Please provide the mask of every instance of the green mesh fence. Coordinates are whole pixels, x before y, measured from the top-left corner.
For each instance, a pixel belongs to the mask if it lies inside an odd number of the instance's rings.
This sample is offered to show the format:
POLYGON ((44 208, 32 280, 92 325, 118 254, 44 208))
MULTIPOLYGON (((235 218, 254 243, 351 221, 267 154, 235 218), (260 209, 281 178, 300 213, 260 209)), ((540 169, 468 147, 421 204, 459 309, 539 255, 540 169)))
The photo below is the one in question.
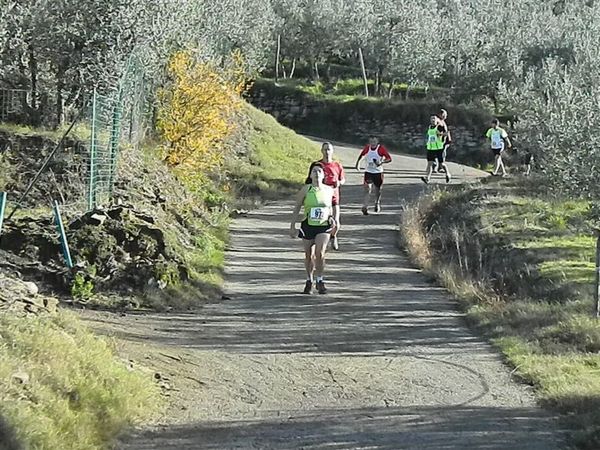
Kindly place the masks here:
MULTIPOLYGON (((8 210, 11 216, 17 209, 46 207, 51 201, 58 200, 65 217, 69 220, 97 207, 108 206, 112 201, 122 150, 127 146, 136 147, 144 138, 146 128, 151 126, 151 104, 144 80, 144 69, 135 56, 131 56, 122 74, 111 86, 89 92, 81 102, 85 106, 60 128, 49 132, 49 138, 37 138, 35 147, 29 148, 25 139, 14 139, 0 144, 0 157, 12 158, 23 167, 11 178, 11 189, 8 193, 8 210)), ((21 124, 27 123, 28 104, 32 95, 29 91, 14 89, 0 89, 0 121, 21 124)))
POLYGON ((143 138, 143 130, 146 99, 144 88, 143 73, 133 56, 128 62, 127 68, 117 87, 103 94, 94 91, 91 101, 89 125, 90 132, 87 201, 87 209, 90 210, 98 206, 108 205, 111 201, 117 172, 120 149, 125 145, 137 145, 143 138))
POLYGON ((94 91, 91 108, 89 156, 88 209, 110 202, 116 171, 118 151, 120 143, 121 127, 123 108, 120 96, 103 96, 94 91))

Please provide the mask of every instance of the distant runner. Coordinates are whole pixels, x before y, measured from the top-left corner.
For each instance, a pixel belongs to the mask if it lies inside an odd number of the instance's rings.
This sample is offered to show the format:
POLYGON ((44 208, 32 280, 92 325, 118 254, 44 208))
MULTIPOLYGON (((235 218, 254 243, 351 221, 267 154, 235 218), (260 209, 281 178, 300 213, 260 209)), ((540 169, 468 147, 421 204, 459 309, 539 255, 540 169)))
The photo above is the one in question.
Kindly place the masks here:
POLYGON ((443 156, 445 128, 439 124, 439 120, 436 115, 430 117, 430 125, 427 131, 426 139, 427 157, 427 163, 426 176, 420 178, 425 184, 429 183, 433 171, 434 163, 437 162, 439 169, 443 169, 445 173, 445 179, 448 184, 451 180, 451 175, 446 164, 443 160, 443 156))
POLYGON ((324 142, 321 149, 323 157, 320 161, 313 162, 310 167, 309 171, 309 175, 306 181, 306 185, 312 182, 310 174, 313 168, 316 164, 320 164, 323 168, 325 173, 324 184, 334 188, 334 193, 332 202, 333 210, 333 216, 337 225, 331 236, 332 248, 339 251, 339 245, 337 236, 341 227, 340 218, 340 186, 345 184, 345 175, 343 167, 339 162, 333 160, 334 146, 329 142, 324 142))
POLYGON ((499 120, 496 118, 492 120, 492 127, 487 130, 486 136, 491 142, 491 149, 495 158, 495 169, 490 173, 494 176, 497 176, 500 169, 502 170, 502 176, 506 176, 507 174, 503 163, 502 156, 505 146, 505 141, 509 148, 513 147, 507 133, 504 129, 499 126, 499 120))
MULTIPOLYGON (((451 144, 451 135, 448 127, 446 122, 448 115, 447 111, 445 109, 441 109, 438 115, 438 125, 444 128, 444 136, 443 140, 444 146, 442 153, 442 162, 446 163, 448 149, 451 144)), ((437 172, 441 171, 443 172, 446 170, 442 167, 437 167, 437 172)))
POLYGON ((356 170, 359 170, 359 164, 363 156, 366 160, 366 164, 364 176, 364 181, 365 193, 362 210, 363 215, 368 215, 368 208, 371 192, 374 185, 376 198, 375 203, 375 212, 380 212, 381 208, 381 193, 383 181, 383 165, 392 162, 391 156, 385 147, 379 144, 377 136, 370 136, 369 140, 369 144, 364 147, 359 156, 355 164, 356 170))
POLYGON ((335 228, 335 222, 332 212, 332 201, 335 189, 324 184, 325 174, 324 168, 317 162, 313 167, 310 174, 311 184, 303 186, 297 196, 290 226, 290 234, 292 238, 299 237, 303 239, 305 255, 305 267, 307 274, 307 279, 303 293, 309 295, 312 291, 314 278, 316 274, 316 287, 319 294, 325 294, 327 290, 324 283, 323 274, 325 266, 325 256, 327 245, 330 239, 330 234, 335 228), (299 230, 296 229, 296 224, 301 208, 304 208, 302 222, 299 230))
POLYGON ((532 166, 534 162, 534 157, 532 153, 530 152, 526 152, 522 159, 522 163, 525 167, 525 170, 524 175, 528 177, 531 173, 532 166))

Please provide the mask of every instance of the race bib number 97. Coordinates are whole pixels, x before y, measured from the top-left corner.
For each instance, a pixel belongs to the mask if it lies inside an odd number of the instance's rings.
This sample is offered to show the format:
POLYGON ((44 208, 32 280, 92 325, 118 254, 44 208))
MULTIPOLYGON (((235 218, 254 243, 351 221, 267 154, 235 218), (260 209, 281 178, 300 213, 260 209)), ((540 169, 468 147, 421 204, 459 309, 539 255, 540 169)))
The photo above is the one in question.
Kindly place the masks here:
POLYGON ((314 207, 310 209, 310 214, 309 218, 312 220, 317 221, 325 221, 329 216, 329 208, 325 207, 314 207))

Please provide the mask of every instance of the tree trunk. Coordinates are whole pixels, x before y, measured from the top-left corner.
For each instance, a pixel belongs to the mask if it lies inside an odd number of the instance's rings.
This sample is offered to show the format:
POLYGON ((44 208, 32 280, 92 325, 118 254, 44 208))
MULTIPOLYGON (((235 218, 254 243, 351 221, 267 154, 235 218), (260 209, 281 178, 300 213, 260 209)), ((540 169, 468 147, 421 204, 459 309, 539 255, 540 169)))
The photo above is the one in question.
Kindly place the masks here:
POLYGON ((56 127, 60 126, 62 124, 63 116, 63 99, 64 81, 65 69, 62 63, 57 67, 56 78, 56 100, 55 111, 56 117, 55 121, 56 127))
POLYGON ((277 37, 276 61, 275 64, 275 81, 276 83, 279 79, 279 69, 280 61, 281 41, 281 34, 278 34, 277 37))
POLYGON ((362 50, 359 46, 358 51, 359 59, 361 67, 362 74, 364 85, 365 92, 365 96, 368 97, 369 96, 368 83, 364 61, 362 50))
POLYGON ((375 92, 376 96, 384 96, 382 95, 383 89, 383 79, 382 81, 383 75, 383 70, 381 66, 380 65, 377 69, 376 75, 375 88, 375 92))
POLYGON ((291 79, 293 78, 296 67, 296 58, 293 58, 292 62, 292 66, 290 70, 290 73, 289 78, 291 79))
POLYGON ((394 87, 396 80, 395 78, 392 78, 390 82, 390 84, 388 94, 388 98, 390 98, 390 100, 393 96, 393 93, 394 87))
POLYGON ((320 80, 319 68, 318 67, 318 63, 315 59, 314 64, 314 78, 316 81, 320 80))
POLYGON ((600 230, 598 230, 596 246, 596 270, 595 285, 596 283, 595 289, 596 311, 596 317, 600 319, 600 230))
POLYGON ((29 44, 28 48, 29 66, 31 85, 31 107, 36 110, 37 107, 37 91, 38 73, 38 69, 33 46, 29 44))
POLYGON ((26 97, 22 101, 25 111, 27 111, 27 121, 33 126, 39 126, 41 123, 41 113, 38 102, 38 66, 33 46, 28 44, 28 64, 30 76, 30 102, 28 102, 26 97))

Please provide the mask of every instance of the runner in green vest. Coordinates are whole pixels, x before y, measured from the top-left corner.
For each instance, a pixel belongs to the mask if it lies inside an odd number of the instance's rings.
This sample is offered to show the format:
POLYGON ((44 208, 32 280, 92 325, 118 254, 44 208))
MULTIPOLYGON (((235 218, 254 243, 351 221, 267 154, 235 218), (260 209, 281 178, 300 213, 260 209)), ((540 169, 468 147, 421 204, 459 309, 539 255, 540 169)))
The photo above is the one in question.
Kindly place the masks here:
POLYGON ((325 255, 330 236, 336 226, 333 214, 332 202, 334 194, 334 189, 324 183, 325 173, 323 166, 319 163, 315 163, 310 174, 311 184, 304 185, 297 196, 290 227, 290 234, 292 238, 299 237, 303 239, 305 255, 305 267, 307 274, 307 279, 304 290, 305 294, 311 294, 315 275, 316 277, 316 287, 319 294, 325 294, 327 290, 324 283, 323 274, 325 266, 325 255), (296 229, 296 222, 301 209, 303 209, 303 219, 299 230, 296 229))
POLYGON ((430 125, 427 131, 426 139, 427 157, 427 162, 426 176, 420 178, 425 184, 429 183, 433 170, 434 164, 437 160, 439 170, 440 167, 445 173, 446 182, 449 183, 451 180, 451 175, 447 166, 443 158, 443 154, 445 142, 446 128, 438 123, 438 119, 435 115, 430 117, 430 125))

